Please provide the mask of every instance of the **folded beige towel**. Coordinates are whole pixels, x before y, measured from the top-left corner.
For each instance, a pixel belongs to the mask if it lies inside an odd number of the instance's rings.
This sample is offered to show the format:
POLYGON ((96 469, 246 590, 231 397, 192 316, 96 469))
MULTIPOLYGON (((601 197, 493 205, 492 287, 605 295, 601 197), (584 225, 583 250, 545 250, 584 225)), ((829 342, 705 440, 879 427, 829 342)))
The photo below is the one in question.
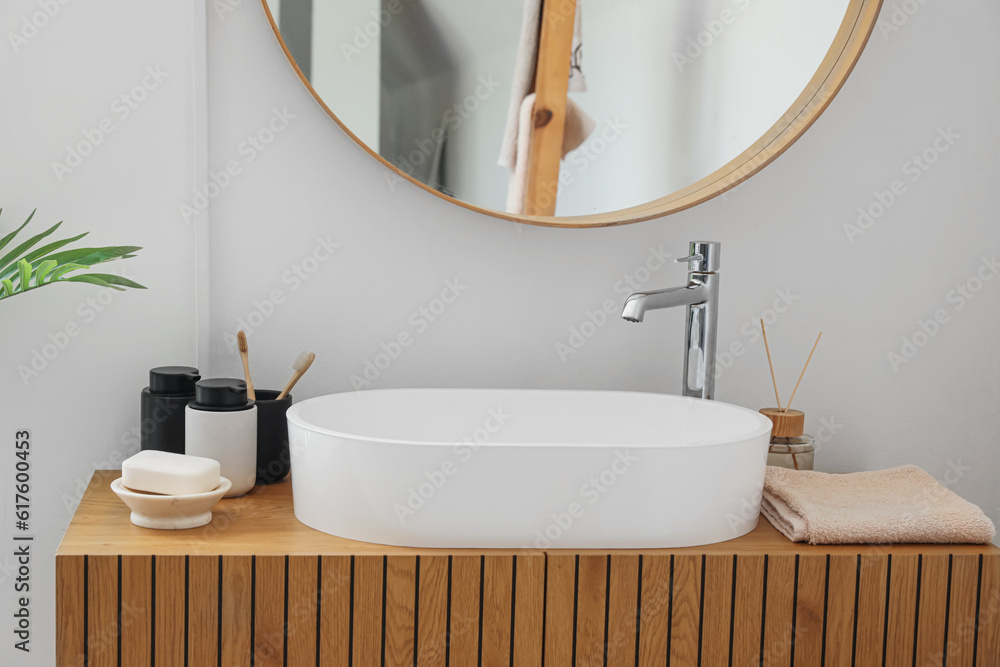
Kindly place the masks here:
POLYGON ((760 511, 776 528, 792 541, 817 544, 954 543, 990 543, 996 534, 994 526, 982 510, 943 486, 921 468, 910 465, 887 470, 841 474, 791 470, 768 466, 760 511))

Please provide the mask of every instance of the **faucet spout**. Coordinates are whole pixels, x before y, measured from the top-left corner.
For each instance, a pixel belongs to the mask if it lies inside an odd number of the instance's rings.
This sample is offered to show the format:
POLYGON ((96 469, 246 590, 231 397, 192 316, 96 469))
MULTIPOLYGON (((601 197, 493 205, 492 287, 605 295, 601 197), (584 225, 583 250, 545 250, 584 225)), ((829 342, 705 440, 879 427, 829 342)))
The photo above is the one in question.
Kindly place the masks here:
POLYGON ((688 281, 686 285, 655 291, 633 293, 626 299, 621 318, 633 322, 643 322, 645 311, 685 306, 687 311, 685 330, 685 346, 682 393, 686 396, 713 399, 716 368, 717 327, 719 284, 719 257, 720 245, 715 242, 692 242, 689 256, 678 260, 689 264, 688 281))
POLYGON ((641 292, 630 295, 626 300, 622 314, 623 319, 633 322, 642 322, 646 311, 683 306, 691 306, 706 303, 711 296, 707 285, 703 282, 692 280, 688 285, 649 292, 641 292))

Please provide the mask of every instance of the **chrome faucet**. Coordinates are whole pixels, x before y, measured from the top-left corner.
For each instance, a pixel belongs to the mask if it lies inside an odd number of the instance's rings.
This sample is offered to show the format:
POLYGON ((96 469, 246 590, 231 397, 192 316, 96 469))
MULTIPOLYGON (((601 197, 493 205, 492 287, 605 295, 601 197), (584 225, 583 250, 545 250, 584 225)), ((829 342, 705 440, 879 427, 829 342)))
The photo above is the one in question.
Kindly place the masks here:
POLYGON ((690 242, 688 257, 677 259, 677 263, 689 262, 688 285, 649 292, 634 293, 626 299, 622 315, 623 319, 633 322, 642 322, 646 311, 687 305, 686 332, 682 395, 713 400, 716 368, 717 326, 718 309, 720 244, 716 242, 690 242))

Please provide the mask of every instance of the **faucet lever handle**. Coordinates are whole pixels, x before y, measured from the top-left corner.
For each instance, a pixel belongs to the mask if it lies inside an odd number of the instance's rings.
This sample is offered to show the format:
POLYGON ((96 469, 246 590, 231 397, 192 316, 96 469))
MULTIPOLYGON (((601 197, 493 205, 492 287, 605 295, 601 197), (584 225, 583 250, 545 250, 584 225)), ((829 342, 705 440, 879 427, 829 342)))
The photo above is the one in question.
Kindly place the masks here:
POLYGON ((689 243, 689 256, 675 260, 678 263, 689 263, 689 271, 699 273, 714 273, 719 270, 720 243, 716 242, 697 241, 689 243))

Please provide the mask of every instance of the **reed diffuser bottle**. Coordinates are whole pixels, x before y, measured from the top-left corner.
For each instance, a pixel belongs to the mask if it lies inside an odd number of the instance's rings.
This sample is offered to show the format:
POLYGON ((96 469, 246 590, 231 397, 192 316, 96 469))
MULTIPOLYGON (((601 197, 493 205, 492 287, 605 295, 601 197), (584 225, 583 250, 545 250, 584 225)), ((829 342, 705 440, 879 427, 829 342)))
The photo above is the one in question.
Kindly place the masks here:
POLYGON ((767 461, 767 465, 799 470, 813 470, 815 447, 815 439, 810 435, 804 433, 804 412, 797 410, 782 410, 778 408, 765 408, 758 411, 771 419, 773 426, 767 461))
POLYGON ((779 408, 765 408, 758 411, 771 419, 773 425, 767 460, 767 465, 799 470, 813 470, 815 447, 815 438, 804 433, 804 415, 802 411, 789 409, 792 403, 822 335, 822 332, 818 335, 787 404, 782 408, 765 328, 762 318, 761 327, 776 400, 779 408))

